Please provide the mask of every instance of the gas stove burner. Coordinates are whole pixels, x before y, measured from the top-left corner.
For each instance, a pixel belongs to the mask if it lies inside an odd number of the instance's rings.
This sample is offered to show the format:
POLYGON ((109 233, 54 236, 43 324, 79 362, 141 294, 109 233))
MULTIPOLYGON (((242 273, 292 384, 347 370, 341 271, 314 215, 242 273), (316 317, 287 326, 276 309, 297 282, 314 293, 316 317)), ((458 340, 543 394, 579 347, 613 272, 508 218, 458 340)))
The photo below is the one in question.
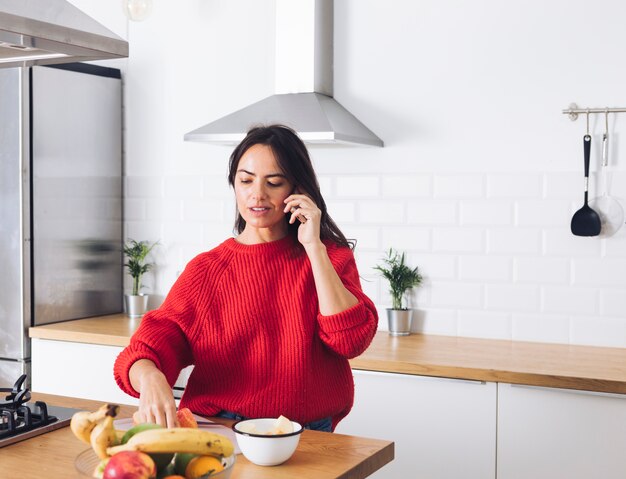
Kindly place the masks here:
POLYGON ((0 388, 0 392, 6 392, 11 393, 6 396, 4 401, 0 403, 0 409, 18 409, 25 403, 31 399, 30 389, 23 387, 27 378, 26 374, 21 375, 12 388, 0 388))

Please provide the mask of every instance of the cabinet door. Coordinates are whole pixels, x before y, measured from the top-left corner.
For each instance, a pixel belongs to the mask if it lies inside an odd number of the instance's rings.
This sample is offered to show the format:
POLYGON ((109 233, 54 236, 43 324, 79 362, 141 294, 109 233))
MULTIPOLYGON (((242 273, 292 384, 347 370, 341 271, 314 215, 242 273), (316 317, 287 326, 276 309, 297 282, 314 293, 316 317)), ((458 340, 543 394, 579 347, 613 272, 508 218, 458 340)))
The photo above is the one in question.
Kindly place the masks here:
POLYGON ((626 468, 626 396, 621 395, 561 389, 498 384, 498 424, 497 473, 498 479, 549 479, 559 478, 578 479, 596 477, 606 479, 625 477, 626 468))
POLYGON ((89 399, 105 402, 112 402, 126 404, 136 404, 138 401, 120 390, 114 379, 113 372, 113 365, 116 358, 123 348, 119 347, 48 340, 33 338, 32 343, 32 389, 37 392, 89 399))
POLYGON ((353 371, 355 382, 355 403, 352 411, 338 426, 336 432, 395 441, 395 459, 370 477, 378 479, 418 478, 439 479, 486 479, 495 477, 496 413, 496 388, 495 383, 418 376, 399 374, 353 371))

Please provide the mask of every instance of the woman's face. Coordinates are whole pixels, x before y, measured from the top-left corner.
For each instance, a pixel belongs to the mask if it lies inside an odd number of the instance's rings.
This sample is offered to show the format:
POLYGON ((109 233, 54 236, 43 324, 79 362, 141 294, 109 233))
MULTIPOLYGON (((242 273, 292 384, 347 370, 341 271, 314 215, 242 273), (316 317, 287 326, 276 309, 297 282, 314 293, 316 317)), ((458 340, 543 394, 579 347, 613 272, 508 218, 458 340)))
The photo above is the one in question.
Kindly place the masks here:
POLYGON ((257 144, 250 147, 242 156, 237 167, 234 186, 238 210, 246 223, 245 230, 253 229, 270 229, 270 233, 275 237, 283 237, 287 231, 287 223, 284 211, 285 206, 284 199, 293 192, 294 186, 284 175, 277 162, 274 153, 268 145, 257 144))

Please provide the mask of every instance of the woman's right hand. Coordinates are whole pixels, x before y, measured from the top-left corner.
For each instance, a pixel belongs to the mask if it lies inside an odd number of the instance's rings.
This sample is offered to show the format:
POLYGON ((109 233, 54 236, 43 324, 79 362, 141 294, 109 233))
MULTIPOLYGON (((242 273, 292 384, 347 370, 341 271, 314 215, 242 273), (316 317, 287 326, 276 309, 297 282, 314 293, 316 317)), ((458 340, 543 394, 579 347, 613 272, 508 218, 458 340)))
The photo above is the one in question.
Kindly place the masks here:
POLYGON ((176 427, 178 423, 176 416, 176 406, 172 391, 164 375, 151 360, 141 359, 133 364, 129 372, 131 383, 140 396, 139 401, 139 407, 133 416, 134 422, 138 424, 148 422, 159 424, 165 427, 176 427))

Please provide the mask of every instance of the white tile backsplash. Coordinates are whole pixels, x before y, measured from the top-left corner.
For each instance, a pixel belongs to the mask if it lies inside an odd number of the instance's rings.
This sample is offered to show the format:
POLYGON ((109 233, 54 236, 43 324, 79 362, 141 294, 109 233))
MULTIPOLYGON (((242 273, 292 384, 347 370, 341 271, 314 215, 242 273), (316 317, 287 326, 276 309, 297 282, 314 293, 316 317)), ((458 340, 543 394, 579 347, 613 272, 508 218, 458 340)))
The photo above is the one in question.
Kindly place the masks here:
MULTIPOLYGON (((621 59, 626 32, 620 25, 626 14, 626 4, 613 0, 598 0, 597 8, 609 24, 588 23, 588 10, 549 3, 518 3, 518 22, 508 24, 502 41, 484 49, 486 36, 472 33, 492 31, 501 20, 486 2, 464 9, 465 18, 453 29, 442 29, 439 22, 422 22, 418 28, 397 29, 398 12, 414 9, 412 0, 397 0, 393 9, 379 9, 376 2, 346 1, 334 13, 342 34, 335 37, 335 90, 342 103, 385 141, 385 148, 325 147, 309 149, 329 211, 347 237, 358 239, 357 257, 364 288, 381 313, 380 326, 385 329, 384 308, 390 303, 386 284, 369 269, 389 246, 406 252, 409 265, 419 265, 426 281, 412 296, 419 313, 419 323, 427 333, 579 344, 626 345, 626 226, 611 238, 577 238, 570 233, 571 216, 583 203, 582 137, 585 118, 573 122, 560 112, 572 100, 582 105, 619 103, 626 78, 626 62, 606 62, 606 58, 621 59), (588 57, 589 68, 568 74, 580 51, 603 52, 588 57), (590 27, 589 35, 560 35, 568 41, 554 43, 554 28, 578 32, 590 27), (431 45, 418 51, 419 62, 407 62, 407 45, 431 45), (526 26, 538 18, 551 27, 528 34, 526 26), (493 61, 494 51, 503 55, 516 68, 502 68, 502 62, 493 61), (371 68, 380 63, 394 68, 371 68)), ((172 28, 171 14, 194 11, 194 2, 161 2, 162 14, 150 19, 150 26, 131 22, 127 25, 134 44, 125 85, 125 236, 162 242, 159 268, 149 274, 153 292, 163 297, 192 254, 209 249, 231 236, 235 210, 232 191, 226 181, 230 148, 184 142, 182 134, 269 94, 273 87, 271 23, 240 15, 240 9, 221 1, 220 18, 206 28, 207 16, 190 15, 179 31, 203 32, 216 39, 228 37, 230 42, 205 42, 208 62, 192 62, 188 54, 165 55, 153 62, 158 32, 172 28), (247 35, 230 35, 235 21, 247 35), (255 71, 255 82, 249 82, 249 71, 255 71)), ((626 123, 616 115, 611 148, 611 192, 626 206, 626 169, 620 145, 626 123)), ((595 144, 591 166, 590 199, 599 193, 597 152, 603 124, 596 117, 590 124, 595 144)), ((458 4, 425 0, 423 11, 445 19, 457 17, 458 4)), ((271 18, 263 3, 241 0, 259 16, 271 18)))
POLYGON ((492 310, 515 311, 524 312, 537 311, 540 306, 540 290, 539 286, 533 285, 522 285, 518 284, 504 285, 499 284, 497 285, 489 284, 485 286, 486 309, 492 310))
POLYGON ((380 178, 377 176, 352 176, 350 177, 337 177, 335 181, 336 195, 339 197, 347 197, 351 198, 355 197, 359 198, 378 197, 380 194, 380 178))
POLYGON ((599 313, 599 292, 595 289, 576 287, 558 286, 547 286, 543 288, 543 310, 549 313, 567 314, 576 315, 593 315, 599 313))
POLYGON ((521 175, 499 174, 500 175, 489 174, 486 178, 487 198, 509 198, 513 199, 534 198, 541 197, 543 190, 543 180, 542 175, 530 174, 521 175))
POLYGON ((434 194, 435 198, 452 198, 456 199, 479 198, 485 196, 485 179, 483 175, 471 174, 467 174, 459 175, 436 175, 434 178, 434 194))
POLYGON ((474 337, 497 339, 511 339, 512 332, 511 316, 510 312, 467 311, 460 311, 458 315, 458 326, 459 334, 463 336, 474 337))
POLYGON ((433 229, 433 244, 432 248, 434 252, 443 253, 459 252, 460 253, 480 253, 485 251, 485 232, 482 228, 468 227, 437 227, 433 229))
POLYGON ((389 175, 382 178, 382 196, 386 198, 394 198, 398 197, 409 198, 415 197, 426 198, 432 196, 432 177, 429 175, 389 175))
POLYGON ((623 316, 626 311, 626 287, 623 281, 612 286, 622 285, 622 289, 606 289, 600 292, 600 312, 602 315, 619 317, 623 316))
POLYGON ((432 200, 423 199, 407 201, 407 221, 409 224, 428 225, 454 225, 458 224, 458 203, 452 200, 432 200))

